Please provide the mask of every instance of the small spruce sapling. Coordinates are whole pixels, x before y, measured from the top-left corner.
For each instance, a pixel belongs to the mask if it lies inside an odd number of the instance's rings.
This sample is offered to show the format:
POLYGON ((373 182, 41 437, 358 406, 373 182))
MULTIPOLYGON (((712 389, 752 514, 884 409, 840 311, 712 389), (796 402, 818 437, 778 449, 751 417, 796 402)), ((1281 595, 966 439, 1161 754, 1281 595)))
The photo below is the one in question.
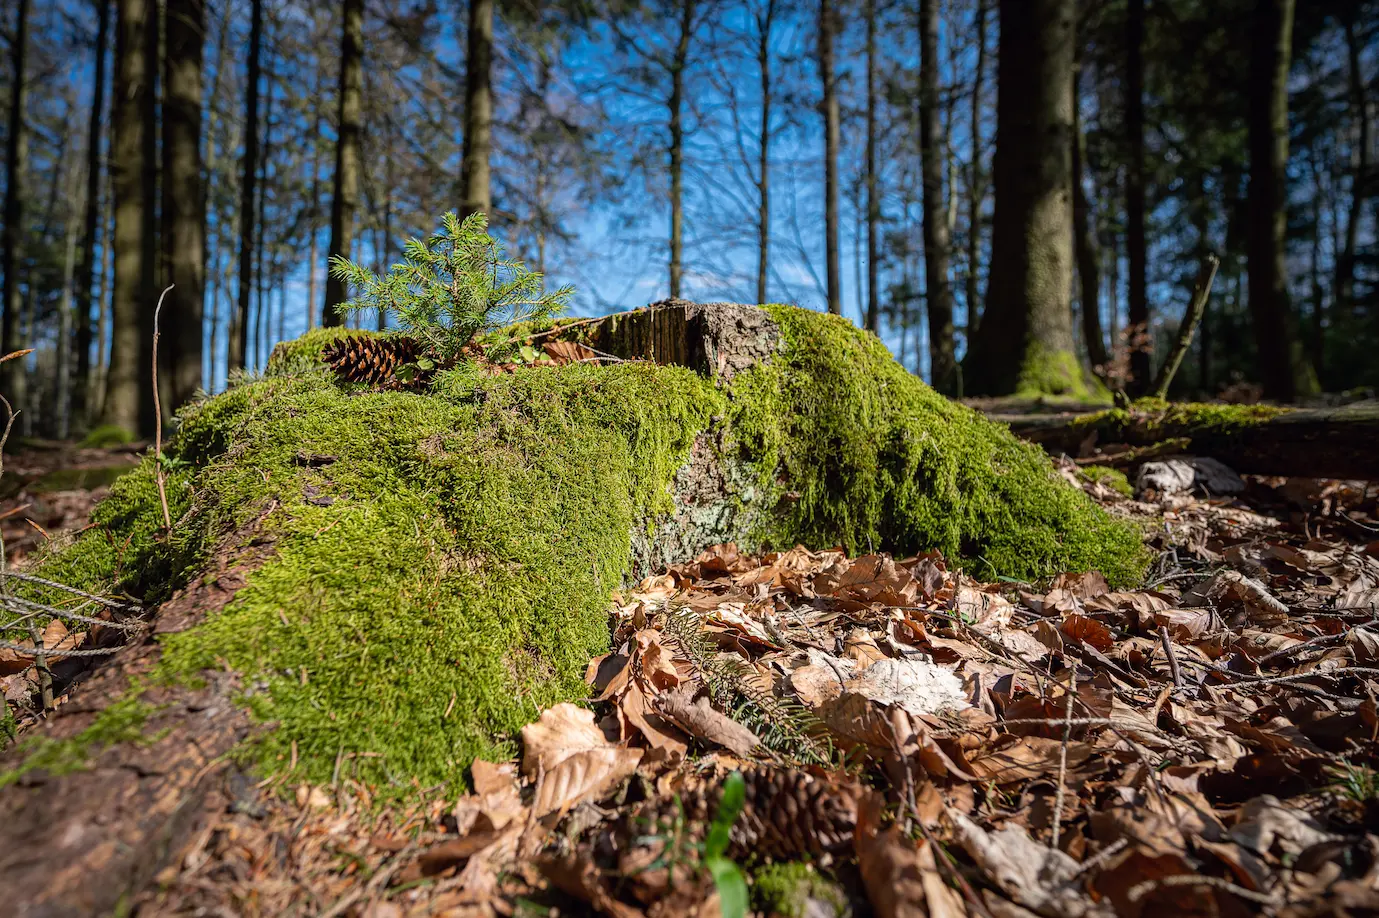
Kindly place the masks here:
MULTIPOLYGON (((421 352, 409 374, 454 366, 465 358, 466 350, 477 336, 518 322, 550 319, 565 309, 575 289, 568 285, 546 292, 542 273, 529 272, 521 262, 503 258, 503 246, 487 232, 487 217, 477 212, 461 221, 454 212, 445 213, 441 229, 426 239, 411 239, 404 245, 404 259, 381 277, 357 263, 336 255, 331 261, 331 273, 359 292, 357 296, 336 308, 347 314, 371 310, 390 317, 396 326, 419 344, 421 352)), ((488 349, 487 358, 498 363, 511 355, 488 349)))

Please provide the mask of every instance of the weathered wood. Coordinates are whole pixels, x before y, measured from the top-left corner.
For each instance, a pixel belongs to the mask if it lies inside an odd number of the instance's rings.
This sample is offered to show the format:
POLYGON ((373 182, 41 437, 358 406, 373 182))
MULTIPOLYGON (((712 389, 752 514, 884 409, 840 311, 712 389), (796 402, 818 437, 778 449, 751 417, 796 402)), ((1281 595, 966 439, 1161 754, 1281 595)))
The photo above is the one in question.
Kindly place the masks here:
POLYGON ((1275 416, 1246 423, 1224 423, 1207 411, 1200 421, 1184 420, 1182 411, 1166 423, 1163 412, 1104 412, 1092 415, 992 415, 993 419, 1007 423, 1015 434, 1043 445, 1050 453, 1066 453, 1073 456, 1089 455, 1095 447, 1114 455, 1114 443, 1138 448, 1167 440, 1184 439, 1183 451, 1218 459, 1241 473, 1326 478, 1379 479, 1379 402, 1369 401, 1338 408, 1285 410, 1275 416))

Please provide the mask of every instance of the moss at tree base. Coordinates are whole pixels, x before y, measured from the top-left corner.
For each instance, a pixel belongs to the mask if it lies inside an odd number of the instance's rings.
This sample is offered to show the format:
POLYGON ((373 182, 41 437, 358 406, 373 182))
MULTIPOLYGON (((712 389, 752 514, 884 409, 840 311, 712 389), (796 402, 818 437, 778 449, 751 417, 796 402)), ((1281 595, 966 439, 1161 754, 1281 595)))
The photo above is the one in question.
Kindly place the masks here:
POLYGON ((243 702, 269 729, 249 751, 264 773, 282 773, 295 758, 294 780, 329 781, 338 767, 401 793, 445 782, 459 784, 474 757, 506 757, 518 729, 552 703, 584 697, 586 662, 607 648, 607 599, 632 573, 634 540, 651 539, 677 509, 673 486, 702 449, 732 470, 723 500, 751 506, 741 516, 744 548, 845 545, 853 550, 940 551, 983 576, 1034 577, 1096 568, 1118 584, 1138 578, 1145 559, 1136 534, 1058 478, 1042 452, 931 390, 893 361, 881 343, 843 320, 787 307, 768 308, 783 332, 781 353, 720 387, 687 369, 636 362, 525 368, 494 377, 460 372, 439 373, 432 394, 341 390, 319 368, 320 331, 279 349, 267 378, 247 380, 185 412, 169 454, 172 534, 163 533, 151 458, 115 483, 89 531, 43 564, 43 574, 84 589, 121 588, 153 605, 203 571, 209 551, 233 533, 255 532, 274 546, 227 607, 187 630, 167 636, 155 679, 188 683, 207 670, 228 668, 242 674, 243 702))

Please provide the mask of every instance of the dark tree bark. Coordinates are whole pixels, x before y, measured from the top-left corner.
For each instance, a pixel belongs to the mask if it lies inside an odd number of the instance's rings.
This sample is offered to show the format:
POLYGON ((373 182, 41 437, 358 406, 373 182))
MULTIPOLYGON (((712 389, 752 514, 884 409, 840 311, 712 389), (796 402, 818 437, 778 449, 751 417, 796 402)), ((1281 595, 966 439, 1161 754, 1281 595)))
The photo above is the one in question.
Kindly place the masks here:
POLYGON ((684 97, 684 79, 693 31, 696 0, 683 0, 681 7, 681 19, 676 48, 670 65, 671 93, 668 101, 669 113, 669 162, 671 205, 669 267, 669 288, 672 299, 680 297, 682 288, 683 228, 683 158, 684 138, 683 119, 684 97))
POLYGON ((102 420, 138 434, 152 434, 154 421, 151 387, 152 320, 156 265, 155 232, 156 183, 155 138, 155 97, 156 57, 150 54, 150 44, 157 45, 156 6, 149 0, 118 0, 116 27, 116 74, 112 126, 111 184, 115 224, 112 242, 114 268, 111 323, 111 349, 102 420))
POLYGON ((1248 117, 1250 168, 1248 197, 1249 225, 1247 242, 1249 301, 1257 349, 1258 373, 1266 398, 1290 403, 1297 394, 1285 270, 1286 189, 1285 184, 1288 153, 1288 84, 1294 4, 1293 0, 1258 0, 1253 17, 1250 94, 1248 117))
POLYGON ((757 58, 760 74, 760 86, 762 97, 760 120, 758 176, 757 184, 759 197, 757 218, 758 250, 756 297, 758 303, 767 303, 770 230, 770 155, 772 88, 771 53, 770 46, 776 6, 775 0, 769 0, 757 15, 757 58))
POLYGON ((1086 141, 1080 116, 1081 42, 1076 63, 1073 106, 1073 216, 1079 296, 1082 315, 1082 331, 1090 362, 1095 373, 1103 373, 1109 362, 1099 309, 1100 277, 1099 257, 1093 233, 1090 206, 1085 187, 1086 155, 1086 141))
MULTIPOLYGON (((363 0, 345 0, 343 12, 337 150, 329 253, 331 257, 350 258, 354 231, 354 216, 358 205, 359 187, 359 148, 363 43, 363 0)), ((322 318, 322 326, 339 326, 344 324, 344 316, 335 308, 348 298, 344 282, 331 273, 327 280, 322 318)))
MULTIPOLYGON (((1148 330, 1149 314, 1147 295, 1147 244, 1145 226, 1145 180, 1143 91, 1144 81, 1143 47, 1144 43, 1144 0, 1129 0, 1127 15, 1127 47, 1125 116, 1126 142, 1129 156, 1126 177, 1126 241, 1128 277, 1128 324, 1138 331, 1148 330)), ((1130 354, 1130 378, 1126 387, 1133 394, 1143 394, 1152 381, 1151 351, 1137 346, 1130 354)))
POLYGON ((1072 275, 1072 81, 1075 32, 1075 0, 1003 0, 1000 6, 997 131, 994 171, 995 211, 987 308, 970 350, 964 374, 965 392, 983 396, 1015 393, 1077 394, 1086 388, 1073 348, 1070 298, 1072 275))
POLYGON ((263 20, 262 0, 252 0, 248 68, 246 87, 244 149, 240 194, 238 276, 237 302, 232 314, 229 331, 227 370, 244 369, 248 355, 250 307, 254 284, 255 200, 258 169, 258 109, 263 20))
POLYGON ((75 424, 84 426, 89 420, 89 400, 91 393, 91 354, 94 326, 100 320, 92 315, 98 305, 94 300, 97 267, 95 257, 101 214, 101 148, 102 122, 105 104, 106 61, 110 27, 110 0, 96 0, 98 24, 93 73, 93 92, 88 124, 86 191, 82 259, 78 274, 77 306, 79 318, 75 326, 75 370, 72 392, 72 417, 75 424))
POLYGON ((825 230, 827 303, 829 313, 841 314, 841 270, 839 244, 839 194, 838 157, 841 144, 840 110, 835 69, 835 35, 837 28, 836 15, 832 0, 820 0, 819 29, 819 66, 822 89, 821 112, 824 121, 825 137, 825 230))
POLYGON ((1344 22, 1348 62, 1348 83, 1350 112, 1357 129, 1356 142, 1356 154, 1352 157, 1351 198, 1342 248, 1336 259, 1335 305, 1342 314, 1348 313, 1353 305, 1358 231, 1363 218, 1362 210, 1366 197, 1366 181, 1370 168, 1369 158, 1371 141, 1370 123, 1367 110, 1365 86, 1361 63, 1362 43, 1357 34, 1355 18, 1352 14, 1344 22))
MULTIPOLYGON (((4 207, 3 250, 3 324, 0 330, 0 356, 20 349, 22 297, 20 290, 20 272, 25 209, 24 192, 28 155, 28 136, 26 120, 28 28, 29 0, 18 0, 11 58, 12 68, 6 159, 6 193, 4 207)), ((24 361, 12 360, 0 365, 0 383, 14 408, 20 410, 24 407, 24 361)))
POLYGON ((982 308, 979 287, 978 265, 980 260, 982 209, 986 194, 986 176, 982 164, 982 138, 981 131, 982 95, 985 78, 987 51, 987 0, 976 0, 975 25, 977 49, 970 117, 971 125, 968 212, 967 263, 965 282, 965 293, 967 309, 967 333, 969 341, 979 325, 982 308))
POLYGON ((202 120, 203 50, 205 35, 205 0, 166 0, 163 124, 162 244, 166 282, 174 286, 165 302, 160 323, 160 384, 161 404, 167 420, 177 408, 189 400, 202 384, 203 310, 205 295, 205 219, 200 140, 202 120))
POLYGON ((866 148, 865 152, 866 236, 866 273, 867 277, 865 319, 865 328, 877 333, 879 326, 879 308, 878 273, 879 266, 878 233, 880 217, 880 204, 878 186, 876 105, 877 101, 876 68, 876 17, 875 0, 866 0, 864 10, 866 22, 866 148))
POLYGON ((950 238, 944 194, 943 172, 946 143, 940 118, 938 83, 938 0, 920 0, 920 124, 924 255, 931 377, 934 388, 941 393, 951 395, 957 392, 957 365, 955 355, 952 294, 949 275, 950 238))
POLYGON ((464 198, 460 214, 462 218, 476 212, 492 216, 490 160, 492 137, 493 104, 491 79, 494 27, 494 0, 470 0, 467 45, 464 126, 461 181, 464 198))

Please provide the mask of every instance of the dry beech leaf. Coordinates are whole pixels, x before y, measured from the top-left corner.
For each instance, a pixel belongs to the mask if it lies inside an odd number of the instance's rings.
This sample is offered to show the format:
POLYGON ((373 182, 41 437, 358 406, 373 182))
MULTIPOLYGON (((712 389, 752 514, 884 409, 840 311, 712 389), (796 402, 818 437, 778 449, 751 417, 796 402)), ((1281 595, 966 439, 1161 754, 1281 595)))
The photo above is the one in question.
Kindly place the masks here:
POLYGON ((956 838, 982 871, 1004 894, 1017 903, 1042 914, 1065 916, 1069 918, 1109 918, 1113 913, 1105 904, 1093 902, 1072 880, 1078 875, 1079 864, 1062 851, 1045 847, 1030 838, 1024 829, 1013 825, 996 832, 987 832, 966 816, 950 811, 956 838))
POLYGON ((760 746, 760 740, 751 730, 711 707, 708 697, 693 699, 694 690, 686 685, 679 689, 659 696, 657 700, 660 709, 686 731, 698 738, 722 747, 741 757, 749 756, 760 746))
POLYGON ((574 805, 598 794, 632 774, 643 755, 643 750, 609 746, 601 748, 587 749, 570 755, 540 777, 531 807, 532 817, 538 819, 554 812, 564 813, 574 805))
POLYGON ((543 711, 539 720, 522 728, 521 733, 524 750, 521 772, 528 778, 534 780, 543 772, 548 773, 564 759, 580 751, 609 747, 609 742, 596 724, 593 711, 566 702, 543 711))
POLYGON ((585 362, 597 359, 597 354, 590 348, 577 342, 561 340, 559 341, 547 341, 542 347, 545 354, 558 365, 579 362, 585 362))
POLYGON ((1115 645, 1115 641, 1109 629, 1097 620, 1078 614, 1070 614, 1063 619, 1059 627, 1062 634, 1066 637, 1088 645, 1102 652, 1112 649, 1115 645))
POLYGON ((537 867, 550 883, 565 893, 592 906, 598 913, 616 918, 645 918, 641 910, 616 900, 606 889, 597 867, 589 858, 576 853, 565 857, 542 857, 537 859, 537 867))
POLYGON ((869 900, 879 918, 927 918, 931 916, 964 915, 960 902, 956 910, 940 911, 949 905, 946 896, 937 910, 929 900, 930 883, 926 882, 925 872, 935 872, 931 852, 927 868, 918 847, 896 825, 882 832, 879 827, 882 802, 875 794, 869 794, 860 807, 856 832, 854 838, 859 867, 869 900))

